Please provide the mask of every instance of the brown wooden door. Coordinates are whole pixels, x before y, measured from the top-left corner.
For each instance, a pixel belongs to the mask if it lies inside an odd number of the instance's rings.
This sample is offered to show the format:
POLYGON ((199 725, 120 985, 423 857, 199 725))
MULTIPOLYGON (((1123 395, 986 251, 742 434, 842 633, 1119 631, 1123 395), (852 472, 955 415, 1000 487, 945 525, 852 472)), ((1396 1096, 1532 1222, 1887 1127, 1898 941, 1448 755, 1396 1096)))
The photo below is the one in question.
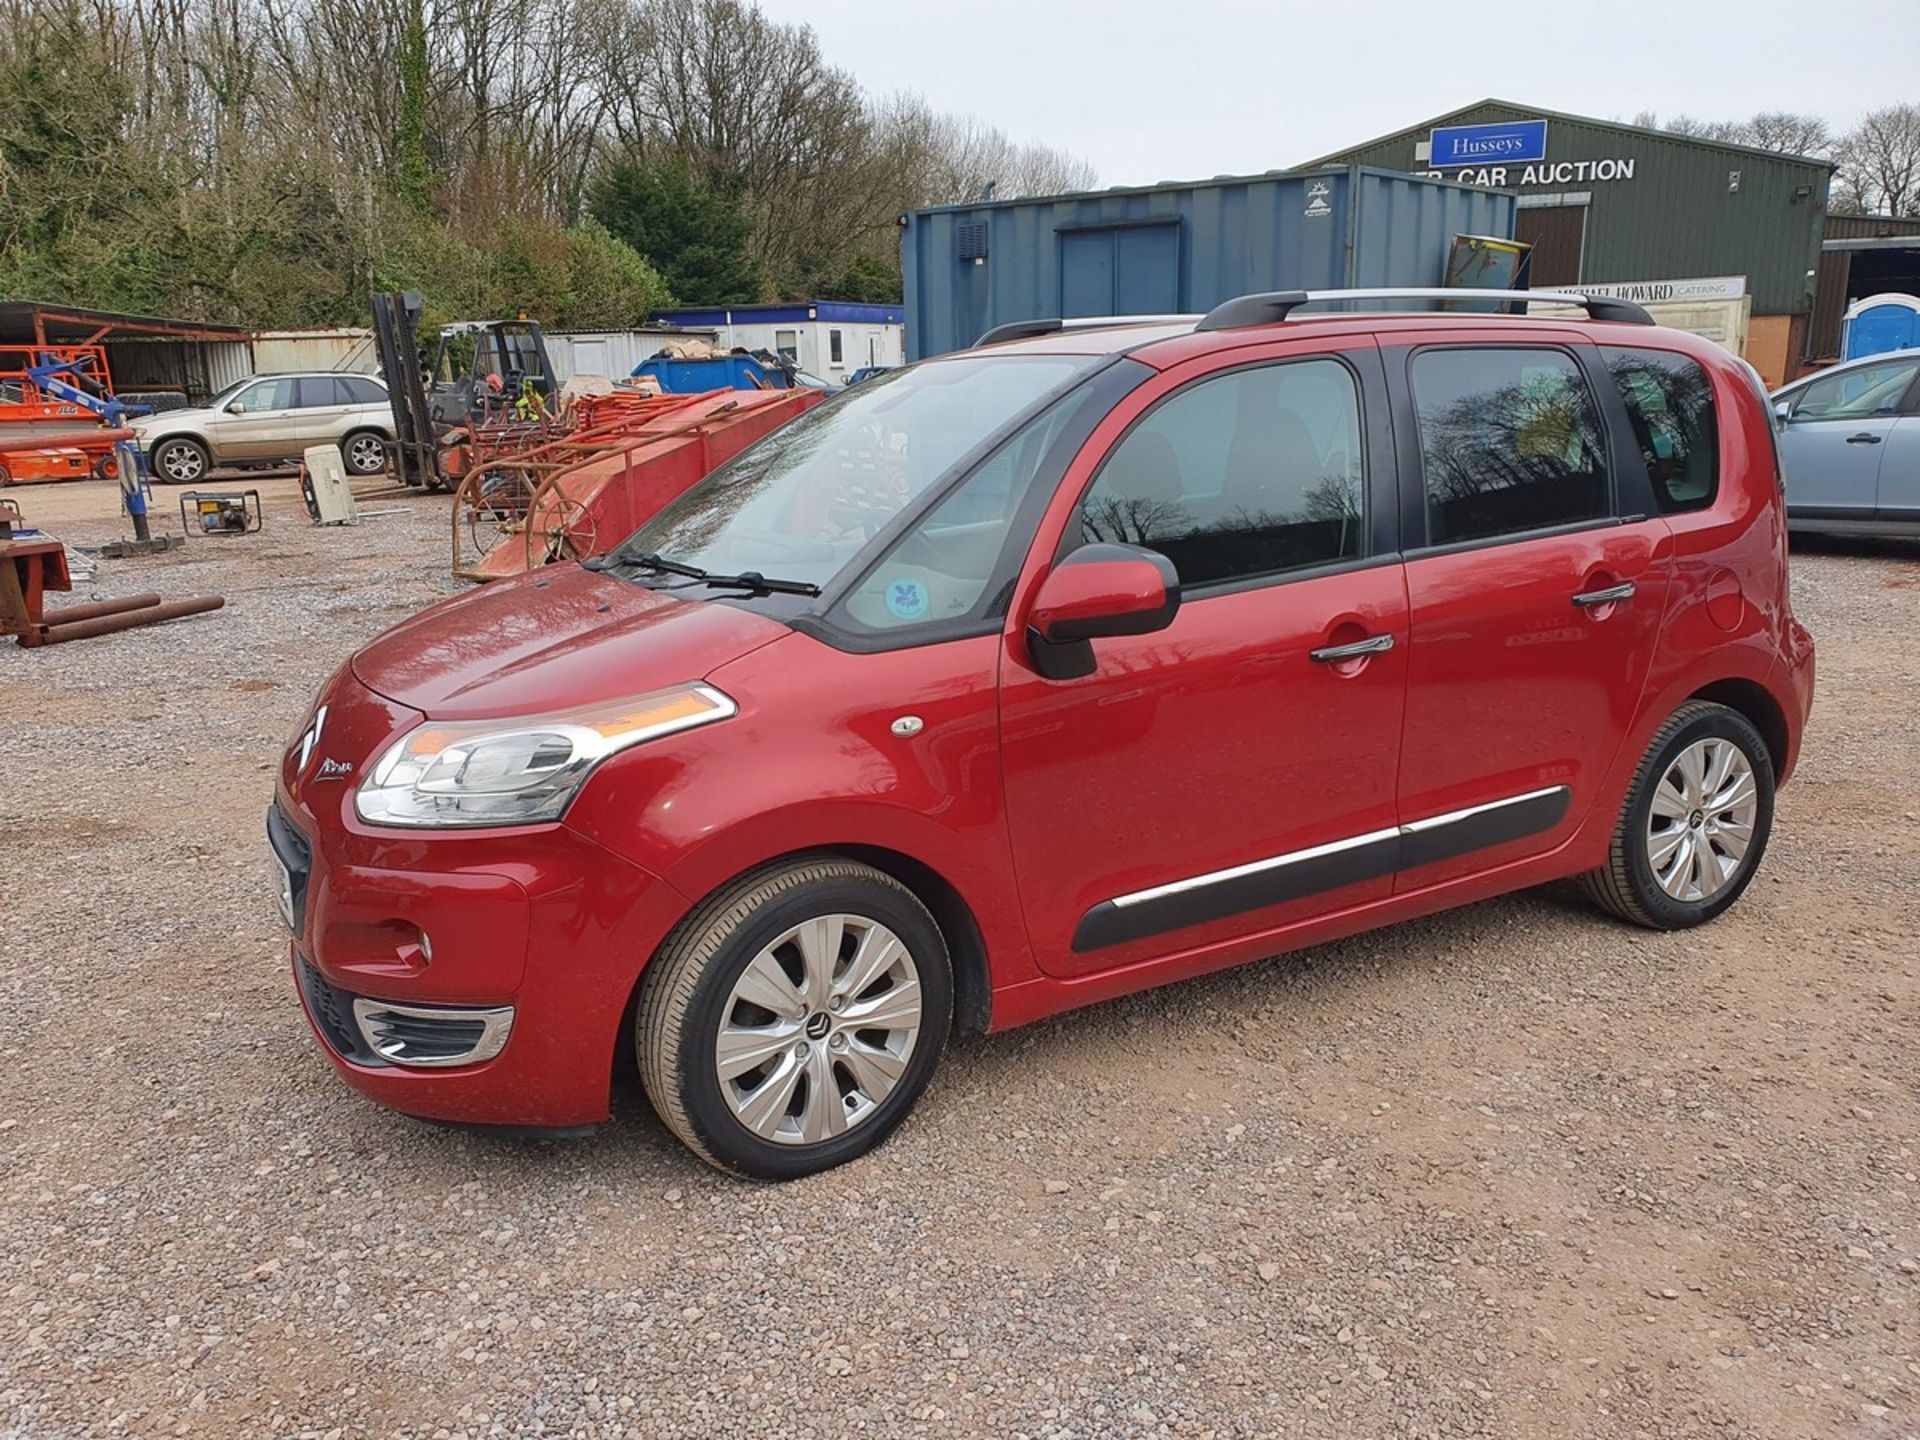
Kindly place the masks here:
POLYGON ((1580 280, 1586 206, 1521 207, 1516 213, 1515 239, 1532 245, 1530 283, 1533 288, 1549 288, 1572 284, 1580 280))

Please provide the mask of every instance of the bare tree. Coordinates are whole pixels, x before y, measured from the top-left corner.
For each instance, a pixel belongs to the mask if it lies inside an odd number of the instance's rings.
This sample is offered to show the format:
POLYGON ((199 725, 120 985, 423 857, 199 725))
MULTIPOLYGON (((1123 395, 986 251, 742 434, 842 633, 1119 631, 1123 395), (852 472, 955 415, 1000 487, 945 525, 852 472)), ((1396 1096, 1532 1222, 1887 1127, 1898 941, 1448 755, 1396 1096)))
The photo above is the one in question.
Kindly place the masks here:
POLYGON ((1679 114, 1662 122, 1655 112, 1643 111, 1636 115, 1631 123, 1691 138, 1746 145, 1785 154, 1821 158, 1829 154, 1834 143, 1829 124, 1821 117, 1784 111, 1760 112, 1745 120, 1702 120, 1679 114))
POLYGON ((878 108, 879 125, 892 150, 903 181, 919 204, 961 203, 991 196, 1002 199, 1061 193, 1092 188, 1097 175, 1089 162, 1048 145, 1014 143, 1004 132, 973 117, 939 115, 919 97, 911 94, 891 97, 878 108))
POLYGON ((1910 103, 1891 106, 1868 113, 1838 147, 1840 205, 1859 212, 1901 216, 1920 215, 1920 105, 1910 103))
POLYGON ((1832 151, 1834 140, 1829 124, 1821 117, 1784 111, 1771 111, 1755 114, 1742 128, 1741 142, 1760 148, 1790 155, 1820 158, 1828 156, 1832 151))

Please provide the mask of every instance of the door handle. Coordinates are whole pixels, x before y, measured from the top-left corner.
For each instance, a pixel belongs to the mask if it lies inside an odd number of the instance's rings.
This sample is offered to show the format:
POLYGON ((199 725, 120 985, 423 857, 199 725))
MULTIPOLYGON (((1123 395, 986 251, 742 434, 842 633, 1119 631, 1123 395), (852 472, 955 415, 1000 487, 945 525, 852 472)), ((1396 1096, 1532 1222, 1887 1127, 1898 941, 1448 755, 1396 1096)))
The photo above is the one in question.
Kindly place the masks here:
POLYGON ((1635 582, 1627 581, 1606 588, 1574 594, 1571 601, 1574 605, 1585 608, 1599 607, 1631 599, 1636 591, 1635 582))
POLYGON ((1880 444, 1883 437, 1869 432, 1862 432, 1848 437, 1845 443, 1852 444, 1880 444))
POLYGON ((1391 650, 1395 643, 1393 635, 1388 633, 1372 636, 1356 642, 1313 649, 1309 653, 1309 658, 1315 663, 1332 663, 1384 653, 1391 650))

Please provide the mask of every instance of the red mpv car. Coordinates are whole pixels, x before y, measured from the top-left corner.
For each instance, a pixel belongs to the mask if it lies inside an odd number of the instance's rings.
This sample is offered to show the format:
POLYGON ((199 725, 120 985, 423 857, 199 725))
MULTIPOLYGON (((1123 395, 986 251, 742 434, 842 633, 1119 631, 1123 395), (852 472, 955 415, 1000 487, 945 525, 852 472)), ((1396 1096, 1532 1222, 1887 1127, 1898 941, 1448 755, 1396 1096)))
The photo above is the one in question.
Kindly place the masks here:
POLYGON ((896 1127, 925 1087, 951 1028, 990 1029, 1567 876, 1624 920, 1670 929, 1711 920, 1753 880, 1811 702, 1814 648, 1789 611, 1785 517, 1768 404, 1744 363, 1621 302, 1562 296, 1585 316, 1326 311, 1326 304, 1409 304, 1407 292, 1244 296, 1201 318, 1033 322, 861 385, 776 432, 675 501, 607 557, 538 571, 437 605, 371 643, 333 678, 283 763, 270 822, 300 995, 331 1061, 364 1094, 418 1116, 564 1132, 604 1120, 614 1072, 634 1060, 660 1116, 703 1159, 745 1176, 797 1177, 863 1154, 896 1127))

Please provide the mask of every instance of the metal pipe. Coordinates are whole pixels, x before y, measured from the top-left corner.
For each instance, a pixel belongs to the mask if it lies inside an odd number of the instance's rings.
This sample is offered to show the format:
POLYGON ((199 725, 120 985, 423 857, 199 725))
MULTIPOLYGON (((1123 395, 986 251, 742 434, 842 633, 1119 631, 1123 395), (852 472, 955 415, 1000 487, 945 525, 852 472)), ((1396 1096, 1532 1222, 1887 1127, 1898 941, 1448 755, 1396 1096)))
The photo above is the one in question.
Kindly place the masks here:
POLYGON ((203 596, 105 616, 69 624, 47 626, 40 634, 38 644, 51 644, 103 635, 217 609, 224 605, 224 598, 219 596, 203 596))
POLYGON ((116 429, 96 429, 23 435, 0 435, 0 453, 7 453, 55 448, 95 447, 102 444, 134 439, 134 431, 123 427, 116 429))
POLYGON ((128 597, 96 602, 90 602, 43 611, 41 624, 46 626, 63 625, 160 605, 163 597, 156 593, 144 593, 128 597))

